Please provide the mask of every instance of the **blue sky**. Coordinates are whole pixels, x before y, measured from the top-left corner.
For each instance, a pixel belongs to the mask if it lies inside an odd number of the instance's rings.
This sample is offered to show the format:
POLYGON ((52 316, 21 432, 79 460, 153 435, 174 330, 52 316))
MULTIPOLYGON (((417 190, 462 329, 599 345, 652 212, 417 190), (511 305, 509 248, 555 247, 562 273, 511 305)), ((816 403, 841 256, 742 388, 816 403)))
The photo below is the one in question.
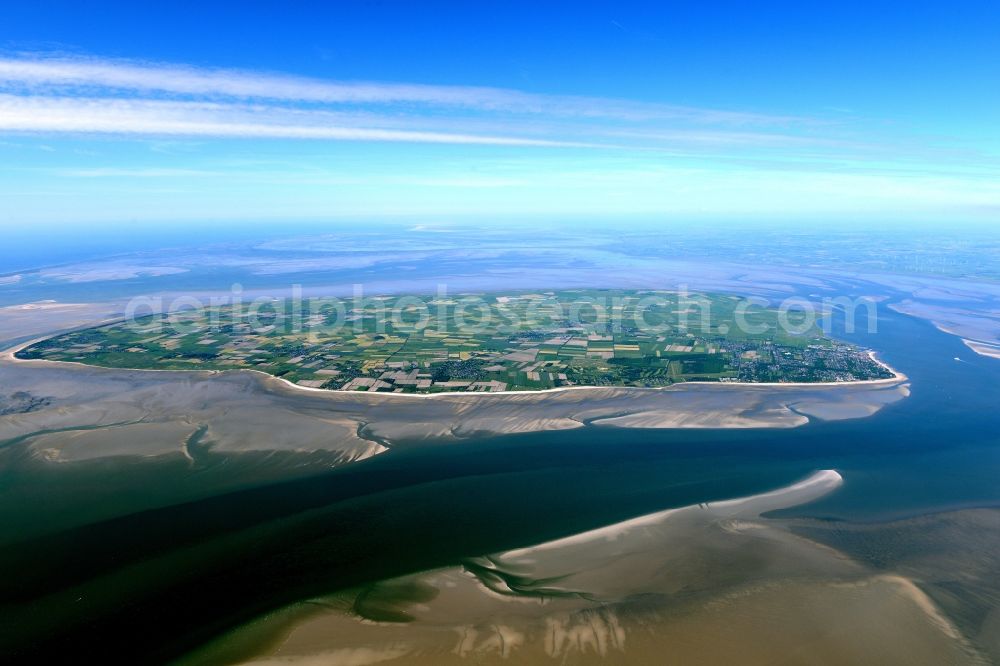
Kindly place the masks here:
POLYGON ((653 216, 664 220, 762 218, 838 220, 970 220, 991 223, 1000 212, 1000 8, 994 3, 703 3, 529 3, 331 3, 324 9, 252 2, 238 12, 204 3, 33 3, 6 7, 0 29, 0 224, 7 226, 165 221, 380 217, 653 216))

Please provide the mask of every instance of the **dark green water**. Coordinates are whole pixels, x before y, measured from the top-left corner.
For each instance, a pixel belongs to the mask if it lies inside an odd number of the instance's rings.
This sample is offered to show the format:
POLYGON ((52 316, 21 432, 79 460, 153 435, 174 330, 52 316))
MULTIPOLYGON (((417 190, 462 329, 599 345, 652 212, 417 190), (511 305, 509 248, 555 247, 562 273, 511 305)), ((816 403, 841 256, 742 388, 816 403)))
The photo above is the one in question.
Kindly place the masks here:
MULTIPOLYGON (((928 324, 881 309, 878 334, 838 334, 879 350, 888 362, 911 376, 913 395, 870 418, 834 423, 815 423, 793 430, 721 431, 623 430, 596 428, 482 439, 452 445, 406 445, 369 461, 291 481, 272 483, 65 530, 5 547, 0 554, 0 646, 21 661, 49 661, 87 653, 107 662, 156 663, 178 656, 226 630, 284 604, 368 581, 455 563, 466 557, 533 544, 665 508, 750 494, 787 485, 818 469, 836 468, 846 479, 842 489, 822 500, 784 513, 854 521, 878 520, 962 507, 1000 504, 1000 412, 996 409, 1000 361, 975 356, 956 338, 938 332, 928 324)), ((67 512, 88 501, 83 493, 72 501, 63 493, 67 512)))

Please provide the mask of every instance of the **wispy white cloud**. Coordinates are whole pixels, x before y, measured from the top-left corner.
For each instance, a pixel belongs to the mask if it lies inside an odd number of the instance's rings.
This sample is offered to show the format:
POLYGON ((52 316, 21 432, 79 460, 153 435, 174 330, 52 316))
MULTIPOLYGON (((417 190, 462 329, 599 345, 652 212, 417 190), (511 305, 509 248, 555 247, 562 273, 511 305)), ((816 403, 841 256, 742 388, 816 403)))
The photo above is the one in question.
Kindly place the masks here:
POLYGON ((766 125, 798 123, 813 124, 816 120, 787 115, 756 113, 592 97, 542 94, 492 87, 370 82, 343 82, 279 74, 226 69, 206 69, 180 65, 91 58, 27 57, 0 58, 0 85, 42 90, 73 88, 149 94, 163 94, 215 98, 223 97, 348 105, 373 105, 410 104, 437 107, 454 107, 494 112, 606 118, 634 121, 671 119, 698 123, 740 125, 766 125))
MULTIPOLYGON (((0 132, 94 133, 139 134, 171 140, 243 137, 416 142, 525 146, 575 146, 650 149, 682 156, 729 159, 755 153, 797 158, 828 157, 873 160, 970 163, 971 156, 941 154, 942 149, 908 137, 873 141, 856 131, 864 119, 829 119, 582 96, 543 94, 495 87, 340 81, 265 72, 129 60, 30 53, 0 56, 0 132)), ((989 170, 997 168, 996 155, 975 156, 989 170)))
POLYGON ((339 116, 328 112, 255 105, 134 99, 31 96, 0 94, 0 130, 16 131, 195 136, 411 142, 521 146, 583 146, 585 143, 522 137, 395 129, 332 124, 339 116))
POLYGON ((16 57, 0 57, 0 131, 139 134, 173 138, 246 137, 447 143, 525 146, 617 146, 623 140, 631 147, 661 148, 677 145, 777 146, 807 141, 803 136, 826 124, 806 118, 593 97, 542 94, 492 87, 332 81, 283 74, 80 57, 42 57, 23 54, 16 57))

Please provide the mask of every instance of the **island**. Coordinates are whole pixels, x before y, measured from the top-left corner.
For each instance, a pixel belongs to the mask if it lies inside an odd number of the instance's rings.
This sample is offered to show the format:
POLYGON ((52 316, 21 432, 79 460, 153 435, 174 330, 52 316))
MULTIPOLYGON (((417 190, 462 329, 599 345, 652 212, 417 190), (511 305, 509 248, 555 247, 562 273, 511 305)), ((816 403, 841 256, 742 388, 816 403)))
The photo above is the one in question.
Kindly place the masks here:
POLYGON ((511 293, 357 296, 353 298, 257 299, 252 302, 233 302, 146 315, 57 335, 19 349, 17 358, 74 362, 103 367, 135 369, 259 370, 304 388, 391 393, 498 392, 593 386, 662 387, 681 382, 801 383, 854 382, 893 378, 894 374, 869 351, 827 336, 818 324, 822 317, 780 310, 730 295, 659 291, 576 289, 511 293))

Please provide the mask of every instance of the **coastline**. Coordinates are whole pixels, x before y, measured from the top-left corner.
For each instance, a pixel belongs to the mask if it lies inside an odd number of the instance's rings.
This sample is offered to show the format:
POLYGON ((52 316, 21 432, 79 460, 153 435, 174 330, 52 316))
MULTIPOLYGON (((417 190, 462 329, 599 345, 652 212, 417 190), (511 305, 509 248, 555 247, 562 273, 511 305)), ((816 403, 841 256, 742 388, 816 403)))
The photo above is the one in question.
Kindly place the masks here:
POLYGON ((769 511, 814 501, 836 490, 843 485, 843 477, 838 471, 831 469, 816 470, 807 477, 786 486, 752 495, 708 502, 697 505, 688 505, 651 513, 558 539, 527 547, 515 549, 503 553, 504 558, 508 560, 534 556, 543 551, 603 542, 612 542, 626 537, 628 533, 660 525, 667 519, 678 513, 700 511, 715 514, 719 519, 737 516, 745 518, 756 518, 769 511))
POLYGON ((244 372, 258 374, 280 382, 286 387, 299 391, 324 394, 367 395, 391 398, 391 397, 429 399, 450 396, 486 396, 540 395, 572 391, 590 391, 614 389, 625 389, 637 391, 656 391, 663 392, 675 390, 686 385, 697 386, 722 386, 746 389, 757 387, 766 388, 798 388, 894 385, 909 380, 905 374, 889 365, 877 356, 877 351, 868 350, 869 358, 894 376, 889 378, 838 382, 748 382, 696 381, 682 382, 660 387, 641 387, 622 385, 592 386, 572 386, 516 391, 481 392, 477 391, 449 391, 434 393, 386 393, 317 388, 303 386, 261 370, 250 368, 216 369, 197 369, 115 368, 73 361, 60 361, 45 359, 22 359, 16 357, 17 352, 52 337, 51 334, 16 344, 0 353, 0 361, 22 364, 43 364, 51 367, 74 366, 110 371, 153 373, 191 373, 213 375, 244 372))

